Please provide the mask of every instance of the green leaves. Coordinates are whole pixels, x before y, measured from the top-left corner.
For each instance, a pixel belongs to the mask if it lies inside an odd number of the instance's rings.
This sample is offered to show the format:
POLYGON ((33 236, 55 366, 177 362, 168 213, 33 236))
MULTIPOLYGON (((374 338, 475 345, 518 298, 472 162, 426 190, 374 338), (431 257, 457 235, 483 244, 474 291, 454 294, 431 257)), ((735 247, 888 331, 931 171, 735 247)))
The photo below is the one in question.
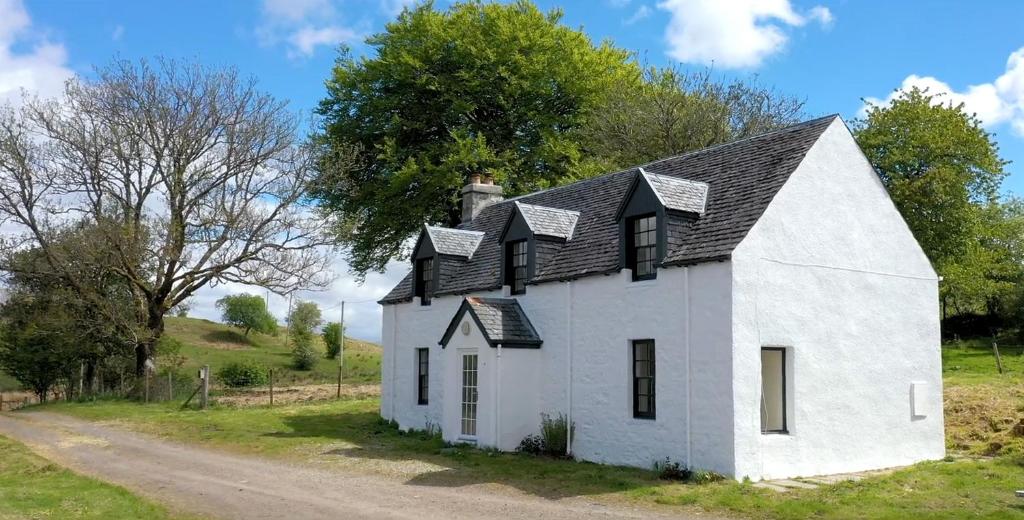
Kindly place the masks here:
POLYGON ((266 303, 262 297, 243 293, 243 294, 225 296, 216 302, 216 306, 222 311, 222 320, 228 324, 243 329, 246 336, 253 330, 260 333, 274 333, 277 328, 277 322, 267 309, 266 303))
POLYGON ((639 70, 628 53, 607 43, 595 44, 582 32, 562 25, 560 11, 544 13, 528 1, 505 4, 467 1, 439 11, 429 2, 406 12, 367 42, 377 53, 357 61, 345 52, 338 59, 318 112, 324 119, 318 138, 328 151, 351 146, 359 154, 358 166, 346 161, 320 161, 321 181, 313 193, 324 211, 344 217, 339 235, 350 246, 348 262, 357 275, 383 268, 388 260, 403 254, 406 240, 425 222, 452 226, 460 222, 459 192, 471 174, 486 171, 496 176, 510 196, 545 188, 571 178, 583 155, 575 132, 584 125, 590 112, 616 91, 639 86, 639 70))
POLYGON ((1024 277, 1024 211, 1017 199, 1001 200, 999 190, 1006 173, 993 137, 982 128, 980 120, 964 111, 963 105, 954 105, 915 87, 902 93, 888 106, 871 106, 865 119, 854 122, 856 139, 881 178, 914 234, 943 279, 940 292, 951 313, 977 312, 982 313, 1000 312, 1018 297, 1019 285, 1024 277))

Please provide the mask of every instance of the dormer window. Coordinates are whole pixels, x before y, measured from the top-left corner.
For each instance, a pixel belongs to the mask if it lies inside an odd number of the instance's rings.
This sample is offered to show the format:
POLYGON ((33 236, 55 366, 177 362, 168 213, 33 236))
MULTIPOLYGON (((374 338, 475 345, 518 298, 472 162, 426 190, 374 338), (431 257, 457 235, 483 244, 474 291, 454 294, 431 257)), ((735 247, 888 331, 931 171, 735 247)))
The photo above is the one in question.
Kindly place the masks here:
POLYGON ((417 260, 416 275, 416 294, 420 299, 421 305, 430 305, 432 296, 434 291, 434 259, 429 257, 417 260))
POLYGON ((517 295, 526 293, 526 283, 529 277, 528 264, 529 259, 528 252, 528 244, 527 240, 518 240, 506 243, 506 250, 505 257, 507 265, 505 269, 506 277, 505 284, 511 288, 511 294, 517 295))
POLYGON ((669 238, 683 235, 691 224, 701 218, 705 210, 708 188, 706 183, 671 176, 649 173, 639 168, 615 215, 620 227, 620 267, 631 270, 633 281, 656 279, 658 266, 667 260, 669 238))
POLYGON ((656 264, 658 260, 658 242, 657 237, 658 233, 657 218, 655 214, 629 218, 629 227, 631 231, 627 248, 627 267, 632 270, 633 280, 641 280, 654 279, 656 275, 656 264))

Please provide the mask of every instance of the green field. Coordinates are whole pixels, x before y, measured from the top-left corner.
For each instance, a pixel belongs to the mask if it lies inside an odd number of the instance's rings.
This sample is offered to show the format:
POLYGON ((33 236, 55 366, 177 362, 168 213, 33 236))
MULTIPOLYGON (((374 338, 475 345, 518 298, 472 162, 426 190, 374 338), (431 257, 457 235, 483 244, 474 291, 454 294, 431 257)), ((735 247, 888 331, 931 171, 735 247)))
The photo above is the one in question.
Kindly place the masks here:
MULTIPOLYGON (((165 334, 184 343, 180 353, 186 358, 183 368, 193 374, 201 365, 209 364, 214 374, 227 363, 243 359, 252 360, 275 370, 275 384, 281 385, 327 383, 335 381, 337 376, 337 361, 328 359, 322 355, 312 371, 295 371, 291 365, 291 351, 283 334, 276 336, 252 333, 246 338, 239 329, 206 320, 171 317, 166 320, 165 334)), ((353 383, 371 383, 380 381, 380 368, 381 350, 378 345, 365 341, 347 338, 345 345, 343 376, 345 381, 353 383)), ((323 353, 323 346, 318 335, 316 348, 323 353)))
POLYGON ((170 513, 163 507, 136 496, 124 489, 73 473, 42 458, 29 451, 25 446, 4 437, 0 437, 0 519, 40 519, 44 518, 67 519, 158 519, 187 518, 170 513))
POLYGON ((999 376, 989 350, 969 348, 944 349, 947 400, 951 453, 988 453, 993 458, 960 458, 924 463, 884 476, 810 490, 794 490, 783 494, 729 481, 699 485, 664 482, 651 471, 447 446, 437 437, 418 432, 404 433, 380 419, 378 399, 343 400, 276 407, 227 408, 219 406, 207 411, 182 411, 166 404, 140 405, 124 401, 53 405, 53 409, 93 420, 113 422, 132 429, 185 442, 303 462, 325 463, 360 471, 380 471, 405 478, 410 484, 456 486, 479 482, 498 483, 546 498, 585 496, 652 507, 680 506, 756 518, 1024 518, 1024 506, 1012 492, 1024 486, 1024 451, 1019 450, 1020 441, 998 417, 1024 418, 1024 384, 1019 359, 1003 359, 1009 371, 999 376), (960 411, 961 403, 973 403, 960 411), (992 451, 993 441, 1001 447, 992 451))

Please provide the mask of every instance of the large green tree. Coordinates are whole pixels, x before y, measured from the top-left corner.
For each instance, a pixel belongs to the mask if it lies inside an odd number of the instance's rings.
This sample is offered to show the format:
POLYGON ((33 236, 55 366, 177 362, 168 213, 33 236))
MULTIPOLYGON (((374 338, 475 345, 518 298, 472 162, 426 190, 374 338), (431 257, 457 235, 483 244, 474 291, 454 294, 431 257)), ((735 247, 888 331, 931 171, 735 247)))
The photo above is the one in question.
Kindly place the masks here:
POLYGON ((803 117, 803 101, 759 84, 756 77, 725 79, 714 79, 710 70, 692 71, 677 67, 659 68, 645 68, 642 85, 638 88, 617 90, 594 111, 581 133, 588 157, 598 173, 639 164, 759 134, 797 122, 803 117))
POLYGON ((576 131, 584 125, 587 115, 615 91, 637 87, 641 73, 628 52, 607 43, 595 44, 581 31, 561 24, 562 11, 543 12, 526 0, 507 4, 472 1, 455 4, 442 11, 429 1, 405 12, 366 42, 372 49, 369 57, 358 59, 343 50, 327 83, 328 94, 317 111, 322 116, 320 178, 314 193, 326 211, 343 217, 338 234, 349 247, 349 266, 358 274, 383 269, 388 260, 402 255, 408 238, 424 222, 454 225, 460 221, 459 191, 471 174, 486 171, 494 175, 510 196, 554 185, 573 175, 583 156, 576 131))
POLYGON ((945 315, 968 312, 987 313, 998 312, 1015 293, 1022 278, 1024 216, 1019 201, 1001 198, 1000 185, 1006 174, 997 144, 976 116, 966 112, 962 104, 953 104, 925 90, 915 88, 902 92, 889 104, 870 107, 865 118, 854 123, 854 131, 857 141, 876 170, 917 239, 943 279, 940 288, 945 315))

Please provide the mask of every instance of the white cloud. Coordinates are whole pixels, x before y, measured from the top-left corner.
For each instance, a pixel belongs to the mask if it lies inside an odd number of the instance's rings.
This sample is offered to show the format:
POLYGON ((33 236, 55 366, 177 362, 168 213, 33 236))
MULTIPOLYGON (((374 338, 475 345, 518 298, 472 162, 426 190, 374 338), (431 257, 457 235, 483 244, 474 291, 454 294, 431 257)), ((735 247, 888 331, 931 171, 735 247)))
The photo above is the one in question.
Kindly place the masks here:
POLYGON ((335 46, 344 41, 350 41, 356 38, 357 34, 352 30, 344 27, 332 26, 317 28, 310 26, 305 26, 292 33, 288 38, 291 48, 289 52, 289 57, 308 56, 312 55, 318 46, 325 45, 335 46))
POLYGON ((782 50, 788 40, 786 29, 805 25, 810 19, 822 25, 829 25, 833 19, 831 12, 825 7, 815 6, 805 15, 798 14, 787 0, 736 0, 729 2, 717 0, 664 0, 658 4, 658 8, 669 12, 671 17, 666 33, 669 56, 682 62, 712 64, 726 68, 757 67, 765 58, 782 50))
POLYGON ((118 41, 124 36, 125 29, 123 25, 117 25, 112 32, 111 37, 112 41, 118 41))
POLYGON ((38 30, 33 28, 31 19, 21 0, 0 0, 0 83, 0 104, 7 102, 16 102, 20 99, 22 90, 45 97, 54 97, 60 94, 65 80, 75 75, 67 66, 67 53, 63 45, 51 42, 38 30))
MULTIPOLYGON (((966 112, 973 113, 988 127, 1009 123, 1018 134, 1024 136, 1024 46, 1010 55, 1007 61, 1005 71, 992 82, 969 85, 962 91, 954 90, 950 84, 932 76, 921 76, 913 74, 904 79, 899 90, 909 90, 913 87, 928 89, 930 94, 936 95, 935 103, 943 103, 964 104, 966 112)), ((861 110, 859 115, 863 117, 869 104, 880 105, 888 104, 900 94, 896 90, 884 99, 869 97, 865 98, 866 104, 861 110)))
POLYGON ((626 25, 632 25, 640 21, 649 17, 652 13, 651 8, 646 5, 641 5, 632 15, 623 22, 626 25))
POLYGON ((380 0, 380 5, 383 12, 389 15, 393 16, 401 13, 403 9, 407 7, 412 8, 419 0, 380 0))
POLYGON ((304 58, 312 55, 321 47, 333 48, 342 43, 354 41, 360 37, 358 32, 340 23, 339 15, 330 0, 264 0, 262 10, 263 20, 256 32, 262 43, 269 46, 284 44, 287 48, 287 56, 292 59, 304 58))

